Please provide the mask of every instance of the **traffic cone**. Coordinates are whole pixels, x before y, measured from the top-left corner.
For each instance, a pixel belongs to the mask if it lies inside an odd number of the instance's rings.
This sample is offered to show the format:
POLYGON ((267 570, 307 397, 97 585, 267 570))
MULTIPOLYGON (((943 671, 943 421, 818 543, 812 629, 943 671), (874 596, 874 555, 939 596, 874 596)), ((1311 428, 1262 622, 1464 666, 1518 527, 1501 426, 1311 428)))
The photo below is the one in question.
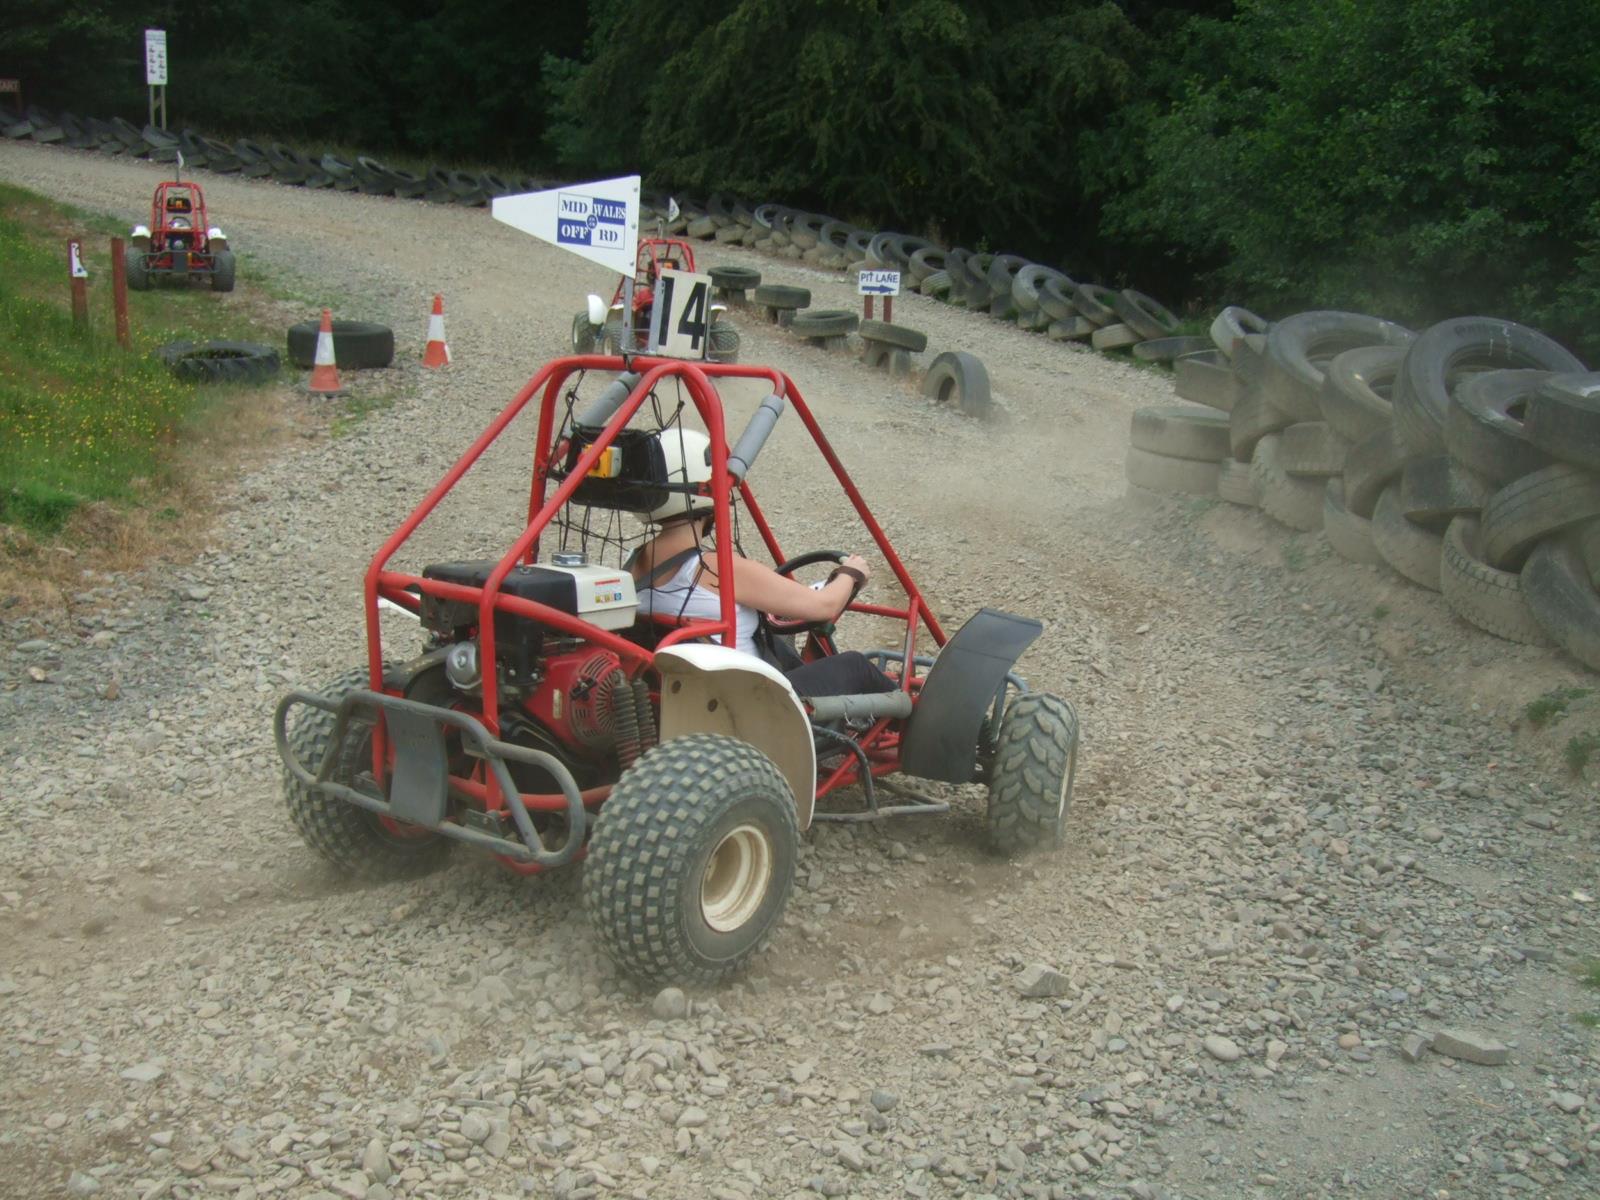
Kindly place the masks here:
POLYGON ((450 352, 445 338, 442 295, 436 294, 433 300, 433 306, 428 327, 428 339, 423 359, 423 367, 434 368, 448 365, 450 361, 450 352))
POLYGON ((339 394, 343 391, 336 363, 333 339, 331 311, 324 307, 317 341, 313 366, 308 385, 310 393, 330 396, 339 394))

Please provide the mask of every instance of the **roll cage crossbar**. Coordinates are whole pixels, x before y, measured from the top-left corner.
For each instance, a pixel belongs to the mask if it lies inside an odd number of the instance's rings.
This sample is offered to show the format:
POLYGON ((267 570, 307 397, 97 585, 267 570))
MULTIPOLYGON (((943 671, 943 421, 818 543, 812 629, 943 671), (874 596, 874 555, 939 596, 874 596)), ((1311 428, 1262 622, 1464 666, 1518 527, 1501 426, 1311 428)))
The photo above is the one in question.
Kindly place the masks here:
MULTIPOLYGON (((379 614, 380 599, 418 613, 422 594, 477 605, 479 654, 486 682, 499 679, 494 614, 498 612, 527 618, 561 634, 581 638, 616 654, 631 679, 651 668, 655 652, 555 608, 501 591, 504 581, 515 567, 535 562, 539 540, 599 460, 659 385, 676 381, 688 395, 710 439, 717 573, 721 581, 719 618, 676 627, 661 640, 657 649, 688 640, 719 637, 733 646, 736 632, 731 492, 736 488, 773 562, 786 559, 747 479, 737 481, 729 469, 729 444, 721 399, 713 381, 725 378, 762 380, 796 412, 906 596, 905 607, 852 602, 847 610, 904 622, 900 662, 915 663, 918 622, 925 623, 937 646, 944 646, 947 636, 788 375, 773 368, 729 363, 704 363, 636 355, 624 357, 589 354, 565 357, 551 362, 531 378, 375 553, 366 571, 364 593, 370 687, 383 692, 383 650, 379 614), (537 395, 541 398, 527 519, 524 529, 479 588, 390 569, 389 563, 436 507, 537 395), (627 396, 551 492, 552 468, 568 446, 556 444, 563 391, 575 371, 634 372, 639 376, 627 396)), ((500 735, 500 696, 492 684, 482 690, 482 721, 490 735, 500 735)), ((374 735, 374 764, 384 761, 382 727, 374 735)), ((901 689, 915 691, 915 670, 902 671, 901 689)), ((873 773, 894 767, 880 758, 873 773)))

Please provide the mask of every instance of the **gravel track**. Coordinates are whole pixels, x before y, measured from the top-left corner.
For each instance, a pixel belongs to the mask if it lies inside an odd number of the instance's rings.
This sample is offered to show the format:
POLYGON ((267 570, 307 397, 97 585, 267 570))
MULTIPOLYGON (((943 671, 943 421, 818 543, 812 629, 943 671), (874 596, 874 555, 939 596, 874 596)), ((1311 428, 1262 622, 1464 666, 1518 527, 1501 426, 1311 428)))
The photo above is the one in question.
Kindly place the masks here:
MULTIPOLYGON (((218 176, 205 182, 215 218, 240 252, 240 295, 263 266, 339 316, 393 324, 400 364, 384 377, 400 398, 339 438, 299 441, 239 480, 208 551, 181 568, 91 580, 62 614, 0 621, 0 1054, 0 1194, 174 1197, 1120 1197, 1593 1195, 1600 1140, 1600 1060, 1572 965, 1598 953, 1595 796, 1543 770, 1511 725, 1527 699, 1589 678, 1549 652, 1475 635, 1424 593, 1233 506, 1125 495, 1122 456, 1133 410, 1172 401, 1169 378, 910 295, 896 309, 938 351, 967 348, 987 362, 1003 420, 968 422, 892 380, 739 313, 745 357, 790 372, 947 626, 986 604, 1041 616, 1047 629, 1020 665, 1032 684, 1075 701, 1085 727, 1077 799, 1063 851, 1012 865, 982 853, 982 793, 958 788, 951 817, 809 834, 788 919, 769 951, 742 982, 686 997, 641 995, 616 977, 585 930, 574 873, 521 881, 468 852, 420 884, 354 887, 332 876, 292 833, 279 794, 269 715, 284 688, 333 678, 361 656, 359 578, 372 549, 524 380, 565 345, 573 312, 610 277, 471 211, 218 176), (1504 1066, 1403 1053, 1408 1035, 1461 1027, 1510 1048, 1504 1066), (444 292, 452 367, 421 372, 428 299, 444 292)), ((788 550, 866 547, 795 429, 781 428, 751 477, 788 550)), ((137 217, 161 168, 57 149, 3 144, 0 178, 83 207, 137 217)), ((500 548, 526 482, 525 442, 493 456, 425 529, 413 564, 500 548)), ((707 243, 704 257, 812 289, 815 306, 854 308, 853 287, 834 274, 707 243)), ((728 395, 738 422, 760 396, 750 387, 728 395)), ((281 403, 312 404, 287 383, 281 403)))

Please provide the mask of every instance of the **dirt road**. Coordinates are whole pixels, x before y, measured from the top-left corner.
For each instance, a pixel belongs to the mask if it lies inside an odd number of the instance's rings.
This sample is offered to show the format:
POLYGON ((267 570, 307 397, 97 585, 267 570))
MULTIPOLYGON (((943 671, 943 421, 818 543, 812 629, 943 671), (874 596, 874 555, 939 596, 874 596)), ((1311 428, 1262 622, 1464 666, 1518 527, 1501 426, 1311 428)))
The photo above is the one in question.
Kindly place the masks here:
MULTIPOLYGON (((741 315, 745 356, 791 373, 941 617, 952 627, 985 603, 1042 617, 1047 629, 1020 665, 1032 685, 1073 699, 1085 730, 1068 846, 1016 865, 982 851, 982 792, 960 789, 952 817, 811 834, 785 929, 749 976, 665 1020, 610 968, 587 932, 573 875, 524 882, 468 852, 420 884, 354 887, 324 869, 287 823, 269 725, 277 695, 360 661, 359 576, 372 549, 525 379, 565 346, 572 314, 609 276, 472 211, 218 176, 207 195, 240 255, 240 302, 263 275, 336 314, 394 325, 402 359, 380 386, 400 398, 338 436, 299 440, 238 479, 208 552, 180 569, 85 581, 68 612, 0 623, 0 1194, 143 1196, 1131 1197, 1593 1195, 1600 1144, 1600 1055, 1573 965, 1596 954, 1596 798, 1559 775, 1513 725, 1528 699, 1587 679, 1554 654, 1495 641, 1453 622, 1435 598, 1224 503, 1128 497, 1121 464, 1132 410, 1171 399, 1169 378, 909 295, 896 318, 987 362, 1004 419, 980 424, 933 406, 907 385, 741 315), (1407 1036, 1454 1027, 1508 1047, 1504 1066, 1401 1053, 1407 1036), (426 375, 418 366, 432 293, 445 294, 452 367, 426 375), (1064 996, 1029 1000, 1016 981, 1035 962, 1065 976, 1064 996)), ((752 477, 787 549, 867 549, 796 430, 780 429, 752 477)), ((0 144, 0 179, 134 221, 161 168, 46 147, 0 144)), ((428 528, 417 562, 498 550, 525 486, 526 454, 508 446, 428 528)), ((709 244, 705 256, 812 288, 817 307, 855 306, 844 277, 709 244)), ((291 378, 281 403, 308 405, 291 378)))

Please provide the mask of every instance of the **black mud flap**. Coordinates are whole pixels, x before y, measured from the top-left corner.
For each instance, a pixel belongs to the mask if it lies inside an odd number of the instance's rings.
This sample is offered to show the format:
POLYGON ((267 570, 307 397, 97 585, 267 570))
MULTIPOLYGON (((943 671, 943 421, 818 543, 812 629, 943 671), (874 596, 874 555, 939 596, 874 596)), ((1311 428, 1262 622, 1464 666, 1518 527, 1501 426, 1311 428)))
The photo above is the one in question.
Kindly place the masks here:
POLYGON ((976 775, 978 734, 984 718, 1021 653, 1042 633, 1042 622, 986 608, 971 617, 940 652, 923 685, 914 713, 908 722, 902 743, 902 770, 909 775, 931 780, 959 783, 970 783, 976 775))

